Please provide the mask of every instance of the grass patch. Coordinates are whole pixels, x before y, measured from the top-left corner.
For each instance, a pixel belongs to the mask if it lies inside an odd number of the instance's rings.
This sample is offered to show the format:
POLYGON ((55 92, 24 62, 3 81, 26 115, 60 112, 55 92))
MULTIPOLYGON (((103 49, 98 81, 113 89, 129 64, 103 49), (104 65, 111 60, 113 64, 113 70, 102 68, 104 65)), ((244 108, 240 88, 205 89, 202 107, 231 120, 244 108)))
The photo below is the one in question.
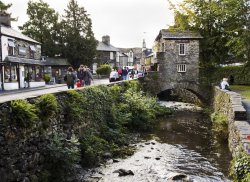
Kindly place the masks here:
POLYGON ((250 86, 246 85, 231 85, 230 88, 234 91, 240 93, 242 96, 243 97, 248 100, 250 100, 250 86))

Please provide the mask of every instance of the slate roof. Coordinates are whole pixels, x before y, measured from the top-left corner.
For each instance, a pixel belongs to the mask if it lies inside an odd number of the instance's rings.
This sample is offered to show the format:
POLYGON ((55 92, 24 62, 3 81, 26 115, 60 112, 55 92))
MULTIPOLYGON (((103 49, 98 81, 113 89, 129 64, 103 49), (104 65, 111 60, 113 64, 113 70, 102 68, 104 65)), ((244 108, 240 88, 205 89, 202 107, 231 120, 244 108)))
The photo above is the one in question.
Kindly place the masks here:
POLYGON ((114 52, 118 52, 119 50, 119 49, 115 47, 110 44, 106 44, 102 42, 99 41, 98 43, 97 50, 100 51, 105 51, 114 52))
POLYGON ((136 47, 134 48, 119 48, 120 52, 125 53, 129 53, 131 49, 133 51, 134 57, 139 58, 142 56, 142 48, 138 48, 136 47))
POLYGON ((41 43, 21 33, 13 29, 13 28, 2 25, 1 26, 1 34, 4 35, 11 37, 20 39, 24 40, 38 44, 42 44, 41 43))
POLYGON ((153 49, 145 49, 143 52, 146 57, 147 57, 153 53, 152 50, 153 49))
POLYGON ((49 66, 70 66, 69 61, 68 63, 67 59, 63 58, 47 58, 41 62, 44 63, 42 64, 49 66))
POLYGON ((5 62, 19 63, 26 64, 42 65, 43 65, 42 61, 40 60, 31 59, 23 58, 8 56, 7 56, 4 61, 5 62))
POLYGON ((199 39, 203 38, 198 32, 184 31, 171 30, 165 29, 161 29, 159 33, 155 40, 157 41, 158 40, 162 37, 164 39, 199 39))

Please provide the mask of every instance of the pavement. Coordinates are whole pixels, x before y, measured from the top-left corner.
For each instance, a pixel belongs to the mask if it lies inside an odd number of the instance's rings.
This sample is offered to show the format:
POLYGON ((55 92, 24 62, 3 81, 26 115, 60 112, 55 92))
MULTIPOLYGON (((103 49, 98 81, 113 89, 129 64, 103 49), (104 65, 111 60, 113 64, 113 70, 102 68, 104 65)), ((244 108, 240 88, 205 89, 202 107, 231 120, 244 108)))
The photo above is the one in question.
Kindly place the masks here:
MULTIPOLYGON (((13 90, 9 91, 0 92, 0 103, 9 102, 7 101, 22 99, 32 98, 37 97, 44 94, 55 93, 64 91, 69 90, 66 84, 56 84, 52 85, 46 85, 42 87, 30 88, 25 88, 17 90, 13 90)), ((93 80, 92 85, 99 85, 103 84, 105 85, 109 83, 109 79, 107 78, 103 79, 94 79, 94 82, 93 80)), ((74 89, 78 89, 80 88, 76 88, 74 89)))
POLYGON ((242 100, 243 105, 246 110, 247 114, 247 120, 250 124, 250 101, 245 99, 242 100))

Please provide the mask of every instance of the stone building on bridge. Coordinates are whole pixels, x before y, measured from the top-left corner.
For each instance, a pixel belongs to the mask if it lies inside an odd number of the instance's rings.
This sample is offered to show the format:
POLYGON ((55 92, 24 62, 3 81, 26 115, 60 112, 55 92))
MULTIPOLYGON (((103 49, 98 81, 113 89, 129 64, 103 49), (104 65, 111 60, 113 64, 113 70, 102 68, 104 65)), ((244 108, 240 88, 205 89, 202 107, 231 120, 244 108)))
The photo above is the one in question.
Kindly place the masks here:
POLYGON ((154 94, 158 94, 167 90, 176 89, 174 90, 183 89, 193 92, 196 95, 202 95, 199 86, 199 42, 202 37, 199 33, 196 32, 161 29, 155 40, 157 47, 156 57, 158 65, 158 73, 149 73, 149 77, 146 79, 150 79, 150 74, 153 75, 151 78, 151 84, 150 84, 154 91, 154 94))

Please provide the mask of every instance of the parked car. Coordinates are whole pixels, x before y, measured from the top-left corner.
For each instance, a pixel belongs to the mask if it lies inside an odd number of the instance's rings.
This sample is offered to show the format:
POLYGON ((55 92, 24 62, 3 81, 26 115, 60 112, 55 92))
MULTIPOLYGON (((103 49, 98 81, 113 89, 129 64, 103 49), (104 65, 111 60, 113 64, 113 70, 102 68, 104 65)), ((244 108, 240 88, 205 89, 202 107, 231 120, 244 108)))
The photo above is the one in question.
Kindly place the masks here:
POLYGON ((138 71, 137 77, 140 78, 140 77, 144 77, 144 72, 142 71, 138 71))

